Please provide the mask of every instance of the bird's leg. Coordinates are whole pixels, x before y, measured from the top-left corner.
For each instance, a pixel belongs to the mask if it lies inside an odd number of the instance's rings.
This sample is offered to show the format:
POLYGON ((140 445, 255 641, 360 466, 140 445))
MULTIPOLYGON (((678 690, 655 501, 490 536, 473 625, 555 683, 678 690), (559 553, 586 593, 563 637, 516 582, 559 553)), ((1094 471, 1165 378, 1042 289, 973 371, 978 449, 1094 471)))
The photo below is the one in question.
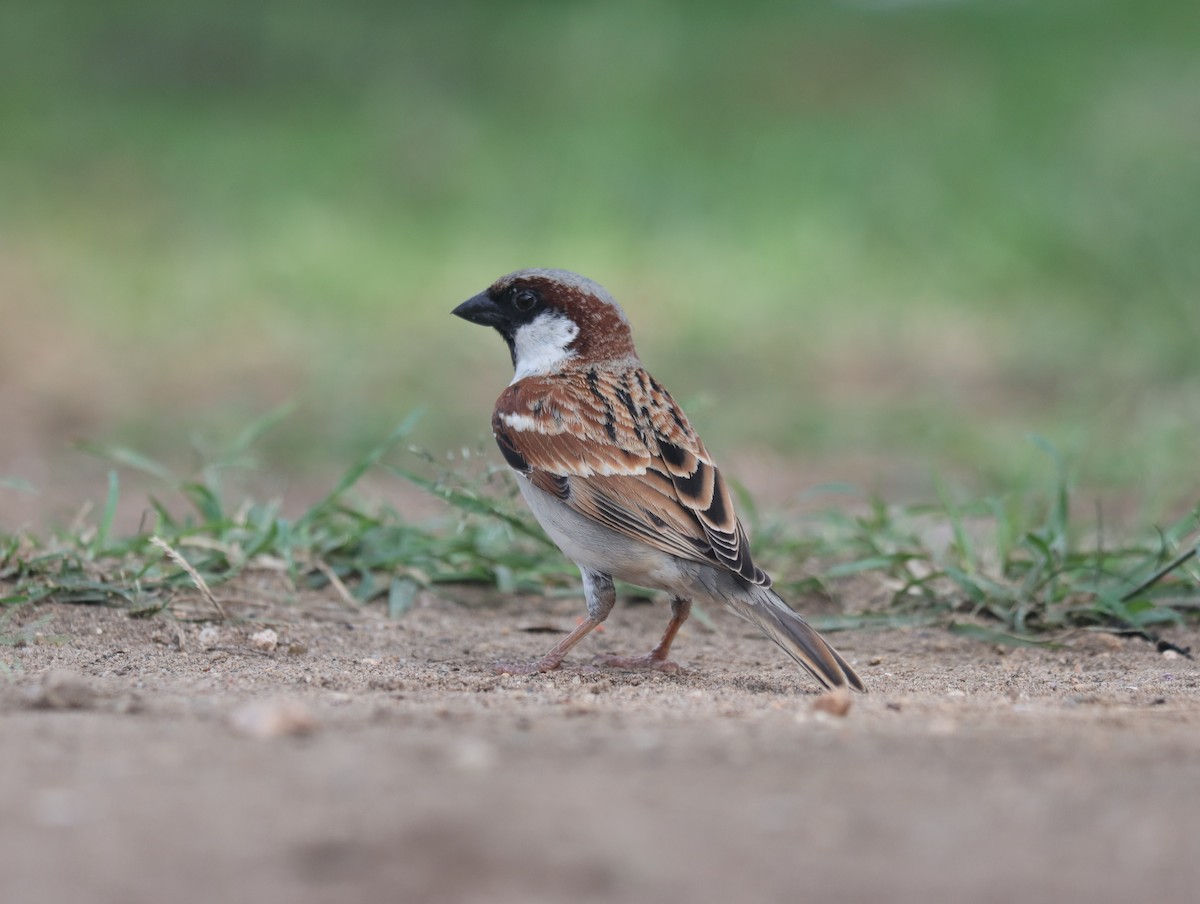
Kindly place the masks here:
POLYGON ((566 637, 539 659, 528 663, 498 663, 494 666, 496 673, 531 674, 552 671, 559 668, 567 653, 589 633, 606 619, 615 604, 615 590, 611 576, 581 568, 589 616, 566 637))
POLYGON ((692 604, 689 599, 674 596, 671 601, 672 617, 659 643, 647 654, 637 657, 625 657, 610 655, 597 657, 597 661, 612 667, 626 669, 647 669, 672 673, 679 670, 678 664, 666 658, 672 643, 680 628, 689 616, 692 604))
POLYGON ((565 638, 557 644, 540 659, 524 663, 496 663, 494 668, 497 673, 522 674, 533 674, 558 669, 569 650, 573 647, 602 621, 589 616, 565 638))

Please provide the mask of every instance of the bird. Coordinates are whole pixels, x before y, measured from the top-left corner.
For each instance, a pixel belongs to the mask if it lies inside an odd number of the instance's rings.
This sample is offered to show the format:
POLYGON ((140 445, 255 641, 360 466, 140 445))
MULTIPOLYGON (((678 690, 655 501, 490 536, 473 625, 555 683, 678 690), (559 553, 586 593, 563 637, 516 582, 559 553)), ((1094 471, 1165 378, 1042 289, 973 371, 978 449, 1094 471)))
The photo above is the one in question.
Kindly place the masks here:
POLYGON ((658 644, 644 656, 597 656, 608 667, 676 672, 679 668, 669 657, 670 647, 696 601, 723 606, 758 628, 826 688, 867 689, 850 664, 772 589, 772 579, 753 562, 746 532, 736 513, 728 485, 679 405, 643 366, 634 346, 630 322, 613 296, 598 283, 565 269, 525 269, 509 273, 453 309, 452 314, 471 323, 495 329, 507 343, 515 374, 493 406, 492 433, 525 501, 547 535, 580 570, 588 616, 539 660, 495 666, 499 672, 531 674, 559 669, 569 651, 608 617, 616 601, 614 579, 670 595, 671 618, 658 644))

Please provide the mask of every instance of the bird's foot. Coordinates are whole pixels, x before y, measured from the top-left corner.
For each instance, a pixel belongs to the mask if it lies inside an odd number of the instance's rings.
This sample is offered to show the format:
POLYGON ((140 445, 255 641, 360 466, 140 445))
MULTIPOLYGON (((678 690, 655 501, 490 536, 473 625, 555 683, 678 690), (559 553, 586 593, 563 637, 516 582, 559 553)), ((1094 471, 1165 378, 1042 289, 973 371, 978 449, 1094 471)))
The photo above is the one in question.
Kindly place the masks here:
POLYGON ((658 671, 669 674, 674 674, 681 670, 679 665, 674 661, 658 656, 653 653, 649 653, 641 656, 629 657, 607 654, 598 655, 593 659, 593 663, 619 669, 643 671, 658 671))

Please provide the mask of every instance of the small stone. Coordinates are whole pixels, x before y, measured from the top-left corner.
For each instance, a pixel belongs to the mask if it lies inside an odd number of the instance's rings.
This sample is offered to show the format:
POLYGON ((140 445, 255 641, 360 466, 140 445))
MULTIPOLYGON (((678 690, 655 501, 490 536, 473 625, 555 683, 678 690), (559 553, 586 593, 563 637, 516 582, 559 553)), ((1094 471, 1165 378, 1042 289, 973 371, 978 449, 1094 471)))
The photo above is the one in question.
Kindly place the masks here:
POLYGON ((1177 660, 1181 658, 1180 654, 1178 651, 1171 649, 1165 649, 1162 653, 1163 658, 1169 660, 1177 660))
POLYGON ((844 718, 849 712, 851 707, 851 699, 849 691, 844 687, 839 687, 821 694, 812 704, 812 710, 844 718))
POLYGON ((251 701, 234 709, 229 717, 229 725, 236 733, 258 740, 265 740, 289 736, 301 736, 313 733, 317 727, 317 720, 307 706, 296 700, 279 699, 251 701))
POLYGON ((220 638, 220 632, 215 626, 206 626, 200 630, 197 636, 197 640, 201 647, 210 647, 216 644, 220 638))
POLYGON ((277 633, 272 629, 268 628, 252 634, 249 639, 251 644, 254 649, 264 652, 271 652, 275 650, 278 645, 279 639, 277 633))
POLYGON ((394 676, 378 677, 370 679, 367 686, 369 690, 389 692, 396 692, 404 690, 406 686, 404 681, 394 676))

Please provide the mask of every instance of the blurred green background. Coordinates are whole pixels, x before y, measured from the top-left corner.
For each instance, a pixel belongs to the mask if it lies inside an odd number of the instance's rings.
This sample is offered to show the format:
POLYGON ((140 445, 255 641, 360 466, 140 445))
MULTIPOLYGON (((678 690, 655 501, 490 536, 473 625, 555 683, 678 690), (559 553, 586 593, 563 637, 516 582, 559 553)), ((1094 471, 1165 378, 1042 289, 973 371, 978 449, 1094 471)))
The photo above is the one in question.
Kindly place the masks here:
POLYGON ((1195 499, 1200 448, 1200 4, 1185 0, 1000 2, 486 2, 398 3, 43 1, 0 7, 0 471, 45 484, 62 479, 64 443, 83 435, 186 461, 190 431, 221 437, 287 398, 300 407, 264 444, 270 469, 315 475, 338 466, 419 405, 429 411, 415 440, 433 450, 479 443, 510 366, 499 338, 450 318, 447 311, 506 271, 531 265, 573 268, 607 285, 631 315, 644 360, 685 405, 718 457, 795 472, 797 482, 848 479, 911 498, 928 493, 935 473, 980 490, 1011 485, 1045 463, 1026 437, 1040 432, 1071 457, 1083 484, 1124 494, 1148 510, 1195 499))

